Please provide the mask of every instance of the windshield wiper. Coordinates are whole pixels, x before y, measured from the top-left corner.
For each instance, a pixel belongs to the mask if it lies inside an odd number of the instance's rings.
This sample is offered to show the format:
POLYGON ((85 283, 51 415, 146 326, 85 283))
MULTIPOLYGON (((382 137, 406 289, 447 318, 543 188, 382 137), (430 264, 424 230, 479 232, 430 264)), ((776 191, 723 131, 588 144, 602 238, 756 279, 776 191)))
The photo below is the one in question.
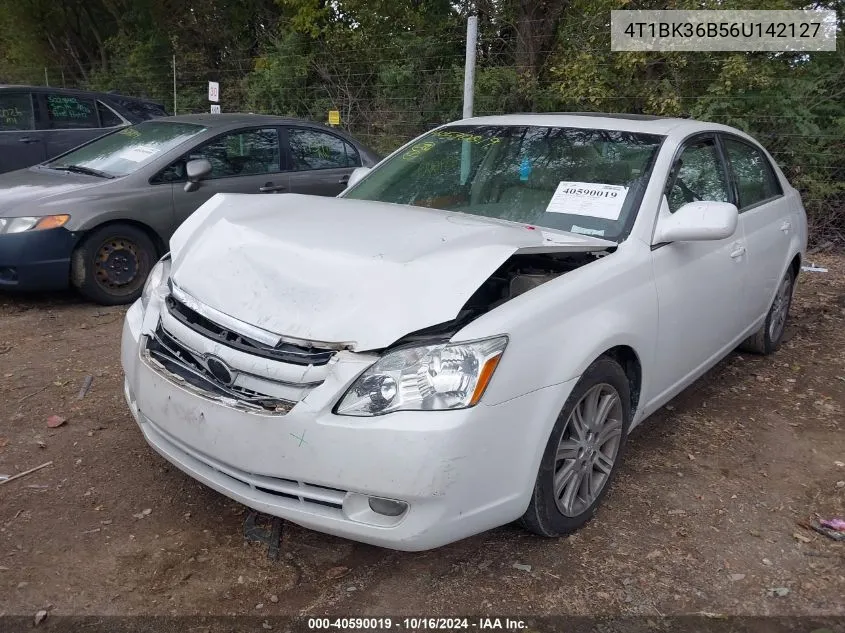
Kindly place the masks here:
POLYGON ((116 177, 103 171, 102 171, 78 165, 72 165, 53 166, 51 169, 59 170, 89 175, 103 178, 112 179, 116 177))

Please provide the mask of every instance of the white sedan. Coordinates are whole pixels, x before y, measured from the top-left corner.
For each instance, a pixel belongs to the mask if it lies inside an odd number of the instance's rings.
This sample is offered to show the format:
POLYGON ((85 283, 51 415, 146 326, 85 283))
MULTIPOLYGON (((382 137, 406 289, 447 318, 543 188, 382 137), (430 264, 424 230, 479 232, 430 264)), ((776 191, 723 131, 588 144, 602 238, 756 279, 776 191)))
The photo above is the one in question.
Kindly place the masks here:
POLYGON ((580 528, 593 516, 622 462, 628 433, 737 346, 766 355, 778 349, 807 242, 806 217, 799 195, 760 144, 736 129, 697 121, 636 116, 554 114, 474 118, 440 127, 402 147, 365 175, 359 170, 341 197, 217 195, 190 217, 170 240, 171 253, 154 268, 141 299, 127 313, 121 344, 127 402, 145 438, 158 453, 191 476, 247 506, 320 531, 399 550, 429 549, 519 519, 530 531, 557 537, 580 528))

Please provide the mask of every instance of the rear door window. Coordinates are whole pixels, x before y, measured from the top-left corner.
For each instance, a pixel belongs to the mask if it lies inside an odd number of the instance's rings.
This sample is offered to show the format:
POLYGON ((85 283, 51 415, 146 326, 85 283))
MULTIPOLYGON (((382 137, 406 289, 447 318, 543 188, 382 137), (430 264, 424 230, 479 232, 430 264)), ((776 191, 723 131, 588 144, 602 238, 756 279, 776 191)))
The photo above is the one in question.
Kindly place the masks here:
POLYGON ((46 98, 47 129, 77 129, 96 128, 100 127, 96 107, 94 100, 82 97, 47 93, 46 98))
POLYGON ((298 171, 354 167, 361 164, 356 150, 340 138, 320 131, 300 128, 291 128, 287 131, 293 170, 298 171))
POLYGON ((34 126, 33 119, 33 106, 30 94, 24 92, 20 93, 0 91, 0 131, 23 131, 32 130, 34 126))
POLYGON ((724 142, 739 200, 738 207, 742 210, 768 199, 782 195, 782 190, 779 183, 769 162, 762 152, 748 144, 734 139, 725 138, 724 142))

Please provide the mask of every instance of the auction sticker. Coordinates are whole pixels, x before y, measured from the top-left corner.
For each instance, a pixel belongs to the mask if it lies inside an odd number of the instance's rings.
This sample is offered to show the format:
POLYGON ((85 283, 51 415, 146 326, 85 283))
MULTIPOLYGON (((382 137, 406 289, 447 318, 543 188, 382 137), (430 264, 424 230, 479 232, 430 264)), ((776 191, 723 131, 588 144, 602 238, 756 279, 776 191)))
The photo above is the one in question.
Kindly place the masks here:
POLYGON ((560 182, 547 207, 545 212, 556 213, 561 213, 614 220, 618 219, 628 192, 627 186, 565 181, 560 182))

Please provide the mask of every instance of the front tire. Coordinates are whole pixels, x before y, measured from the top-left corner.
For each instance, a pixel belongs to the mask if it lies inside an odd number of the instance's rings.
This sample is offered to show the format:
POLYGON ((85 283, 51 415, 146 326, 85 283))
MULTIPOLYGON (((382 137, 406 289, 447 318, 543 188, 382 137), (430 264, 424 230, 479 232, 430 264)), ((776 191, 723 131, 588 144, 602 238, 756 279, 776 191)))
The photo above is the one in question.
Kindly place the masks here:
POLYGON ((71 282, 87 299, 103 305, 116 305, 134 302, 142 292, 145 281, 156 259, 156 250, 151 238, 142 230, 129 224, 113 224, 94 229, 74 251, 71 262, 71 282))
POLYGON ((568 398, 556 422, 546 446, 529 506, 520 521, 529 530, 545 537, 557 537, 576 531, 592 518, 615 476, 623 457, 631 419, 630 388, 628 378, 618 363, 607 357, 601 357, 586 370, 568 398))
POLYGON ((740 344, 739 349, 743 351, 764 355, 768 355, 776 351, 781 346, 792 298, 795 280, 795 274, 790 268, 782 280, 762 327, 740 344))

